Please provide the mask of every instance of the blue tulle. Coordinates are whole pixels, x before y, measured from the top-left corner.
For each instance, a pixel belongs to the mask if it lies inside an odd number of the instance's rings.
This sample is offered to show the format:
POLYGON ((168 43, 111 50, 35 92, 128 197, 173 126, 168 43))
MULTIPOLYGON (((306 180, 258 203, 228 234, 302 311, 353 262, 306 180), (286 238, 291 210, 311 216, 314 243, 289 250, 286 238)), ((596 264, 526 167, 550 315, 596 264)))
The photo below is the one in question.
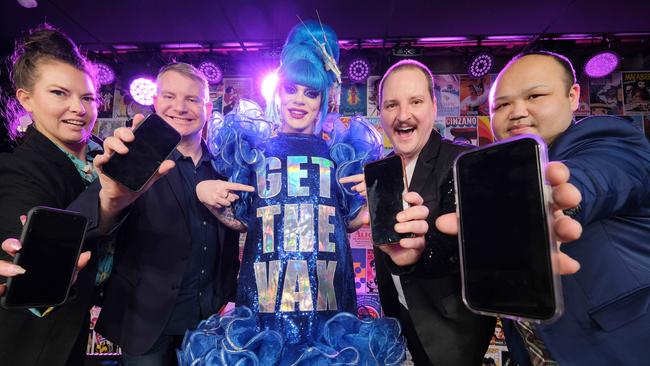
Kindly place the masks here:
POLYGON ((343 204, 344 218, 346 222, 356 217, 356 216, 365 203, 365 199, 356 192, 349 189, 353 184, 346 185, 347 187, 339 182, 340 178, 362 173, 363 171, 363 166, 367 163, 381 158, 383 150, 381 133, 366 120, 360 116, 356 116, 351 118, 348 128, 339 119, 335 119, 332 137, 329 142, 330 154, 336 165, 336 179, 345 197, 343 204))
POLYGON ((210 365, 208 366, 235 365, 245 366, 256 365, 398 365, 405 360, 406 348, 404 339, 400 335, 401 331, 398 320, 390 318, 369 319, 361 320, 349 313, 341 312, 330 319, 324 324, 321 338, 312 344, 290 344, 285 342, 281 334, 273 330, 260 330, 256 323, 254 314, 244 306, 235 308, 223 316, 214 315, 208 319, 201 322, 196 330, 186 332, 181 349, 177 354, 180 366, 210 365))
MULTIPOLYGON (((264 143, 271 137, 272 125, 264 119, 262 109, 254 102, 247 100, 241 100, 236 109, 229 113, 223 118, 213 118, 208 125, 208 145, 212 158, 212 163, 216 171, 223 176, 228 177, 229 181, 253 186, 254 172, 264 174, 265 160, 263 149, 264 143)), ((251 199, 251 192, 238 192, 240 198, 234 206, 235 215, 240 222, 248 225, 248 211, 251 199)))

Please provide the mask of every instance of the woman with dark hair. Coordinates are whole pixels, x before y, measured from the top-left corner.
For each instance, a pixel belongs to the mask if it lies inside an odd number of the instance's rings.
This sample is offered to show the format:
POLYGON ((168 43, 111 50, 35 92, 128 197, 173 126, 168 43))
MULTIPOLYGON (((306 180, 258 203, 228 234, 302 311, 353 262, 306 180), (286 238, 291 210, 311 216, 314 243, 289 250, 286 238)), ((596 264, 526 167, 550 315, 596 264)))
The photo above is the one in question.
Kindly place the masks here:
MULTIPOLYGON (((0 253, 0 268, 4 268, 3 275, 20 275, 22 269, 9 263, 13 254, 20 249, 19 237, 22 227, 21 219, 33 206, 46 206, 65 209, 96 176, 92 166, 93 153, 101 148, 89 139, 96 120, 98 103, 94 70, 93 66, 79 51, 76 45, 64 34, 44 24, 18 42, 11 60, 10 77, 15 89, 15 98, 9 98, 5 112, 9 135, 20 143, 12 153, 0 154, 0 201, 2 205, 0 212, 0 239, 3 249, 0 253), (27 114, 32 122, 23 132, 18 127, 19 116, 27 114)), ((97 276, 97 262, 93 259, 89 265, 79 272, 74 289, 74 295, 64 304, 53 309, 0 309, 0 360, 14 365, 83 365, 88 334, 89 312, 97 276)), ((84 252, 79 263, 80 268, 89 262, 90 252, 84 252)))

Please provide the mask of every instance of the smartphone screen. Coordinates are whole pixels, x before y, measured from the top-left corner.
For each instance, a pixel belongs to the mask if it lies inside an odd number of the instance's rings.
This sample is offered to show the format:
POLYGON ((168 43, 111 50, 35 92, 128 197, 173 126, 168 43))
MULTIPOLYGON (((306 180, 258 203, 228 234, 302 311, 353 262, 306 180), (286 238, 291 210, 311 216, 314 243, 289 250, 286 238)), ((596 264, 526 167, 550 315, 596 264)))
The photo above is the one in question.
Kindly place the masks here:
POLYGON ((364 175, 365 179, 371 231, 373 243, 376 245, 395 243, 408 235, 395 232, 394 227, 397 222, 396 215, 405 209, 403 195, 406 191, 406 187, 404 176, 404 170, 401 156, 395 155, 384 159, 369 163, 364 166, 364 175))
POLYGON ((534 137, 525 137, 507 141, 462 154, 457 160, 454 168, 460 225, 461 268, 463 275, 463 297, 468 307, 480 313, 539 321, 548 320, 558 315, 561 310, 561 294, 559 278, 553 270, 553 254, 556 250, 555 241, 549 229, 550 207, 546 196, 543 171, 546 160, 545 143, 534 137))
POLYGON ((125 145, 129 148, 128 154, 123 155, 115 153, 103 167, 104 173, 133 191, 139 191, 154 175, 162 163, 173 151, 181 139, 181 135, 157 114, 151 114, 134 130, 135 140, 125 145))
POLYGON ((8 278, 6 295, 2 298, 2 306, 7 307, 34 307, 59 305, 64 302, 67 298, 86 231, 87 219, 83 216, 74 212, 43 207, 34 207, 28 214, 28 218, 23 230, 21 238, 22 248, 16 255, 13 262, 27 270, 24 274, 8 278))

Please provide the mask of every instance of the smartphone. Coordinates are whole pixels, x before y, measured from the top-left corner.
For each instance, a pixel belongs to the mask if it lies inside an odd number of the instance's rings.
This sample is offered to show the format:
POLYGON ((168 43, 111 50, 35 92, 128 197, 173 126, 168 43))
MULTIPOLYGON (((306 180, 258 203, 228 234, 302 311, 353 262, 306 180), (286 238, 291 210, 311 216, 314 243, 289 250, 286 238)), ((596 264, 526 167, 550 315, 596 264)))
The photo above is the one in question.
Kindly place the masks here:
POLYGON ((6 292, 0 302, 4 308, 45 307, 60 305, 67 299, 72 282, 83 243, 87 225, 87 218, 79 213, 63 210, 38 206, 30 210, 21 235, 22 248, 15 256, 14 263, 22 267, 27 271, 23 274, 8 278, 6 292))
POLYGON ((454 168, 457 207, 460 223, 460 233, 459 238, 463 301, 470 310, 481 314, 548 323, 558 318, 563 310, 563 304, 558 261, 558 251, 551 224, 552 217, 550 187, 546 182, 544 170, 547 163, 546 145, 538 136, 525 135, 461 154, 455 161, 454 168))
POLYGON ((128 153, 123 155, 115 153, 102 168, 103 172, 112 179, 122 184, 133 191, 140 191, 154 175, 162 163, 175 149, 181 139, 181 135, 161 117, 156 114, 150 114, 133 132, 135 137, 134 141, 125 144, 129 149, 128 153))
POLYGON ((367 199, 372 237, 373 245, 380 245, 391 244, 399 242, 401 238, 408 237, 408 234, 400 234, 395 231, 394 227, 397 222, 396 215, 409 206, 403 199, 403 194, 407 192, 407 185, 405 177, 403 159, 397 155, 393 156, 369 163, 364 166, 364 177, 366 185, 367 199))

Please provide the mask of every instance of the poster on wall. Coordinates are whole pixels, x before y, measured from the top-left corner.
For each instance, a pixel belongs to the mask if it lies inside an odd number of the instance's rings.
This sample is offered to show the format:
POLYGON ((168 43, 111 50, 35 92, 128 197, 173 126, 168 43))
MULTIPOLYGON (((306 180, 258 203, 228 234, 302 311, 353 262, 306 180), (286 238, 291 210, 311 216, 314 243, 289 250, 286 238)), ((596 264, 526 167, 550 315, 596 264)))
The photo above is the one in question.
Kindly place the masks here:
POLYGON ((381 79, 381 76, 372 75, 374 76, 369 76, 366 82, 367 88, 367 117, 379 117, 379 97, 378 93, 379 83, 381 79))
POLYGON ((455 74, 443 74, 439 75, 434 75, 434 89, 437 105, 437 116, 456 116, 460 115, 460 76, 455 74))
POLYGON ((115 130, 120 127, 124 127, 128 118, 124 117, 122 118, 98 118, 93 129, 93 134, 99 138, 104 139, 112 135, 115 130))
POLYGON ((478 125, 477 129, 478 137, 478 146, 482 146, 487 145, 494 142, 494 138, 492 130, 490 124, 490 120, 488 116, 479 116, 477 124, 478 125))
POLYGON ((235 108, 240 99, 250 99, 252 95, 252 78, 223 78, 223 91, 221 112, 225 115, 235 108))
POLYGON ((339 112, 341 115, 348 116, 352 116, 356 115, 365 116, 367 112, 367 102, 366 83, 351 83, 348 81, 344 81, 341 87, 340 105, 339 112))
POLYGON ((379 318, 383 315, 378 294, 368 294, 364 295, 357 295, 357 314, 362 318, 368 318, 366 317, 375 318, 379 318))
POLYGON ((101 308, 94 306, 90 311, 90 332, 88 336, 88 341, 86 351, 86 355, 97 356, 116 356, 121 354, 121 350, 119 346, 113 343, 94 331, 95 325, 101 311, 101 308))
POLYGON ((445 118, 445 133, 444 137, 453 141, 477 145, 478 135, 477 129, 478 121, 478 116, 449 116, 445 118))
POLYGON ((487 75, 481 78, 473 78, 468 75, 462 75, 460 79, 460 116, 470 116, 489 115, 488 96, 491 85, 491 76, 487 75))
POLYGON ((647 71, 643 72, 623 72, 623 86, 625 110, 625 114, 649 112, 650 110, 650 72, 647 71))
POLYGON ((589 95, 590 97, 589 90, 589 78, 583 75, 578 81, 580 88, 580 95, 578 109, 574 113, 575 116, 586 116, 590 114, 589 95))
POLYGON ((366 279, 366 264, 367 260, 366 255, 366 249, 351 249, 351 251, 353 262, 353 269, 355 277, 355 286, 357 294, 367 294, 366 279))
POLYGON ((115 83, 107 85, 103 85, 100 87, 99 94, 101 102, 98 108, 98 118, 109 118, 113 117, 113 109, 114 97, 115 83))
POLYGON ((591 115, 619 115, 623 114, 623 101, 621 83, 621 72, 615 72, 603 78, 590 79, 589 83, 590 105, 590 109, 591 115))

